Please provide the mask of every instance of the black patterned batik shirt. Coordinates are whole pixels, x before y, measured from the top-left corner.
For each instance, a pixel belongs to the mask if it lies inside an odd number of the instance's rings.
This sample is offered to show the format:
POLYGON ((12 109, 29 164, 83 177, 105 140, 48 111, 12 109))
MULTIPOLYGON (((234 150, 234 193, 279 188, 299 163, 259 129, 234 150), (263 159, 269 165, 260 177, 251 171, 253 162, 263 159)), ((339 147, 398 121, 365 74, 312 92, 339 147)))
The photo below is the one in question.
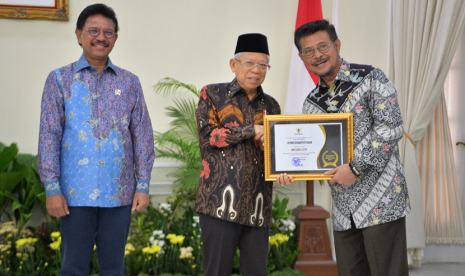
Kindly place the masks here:
POLYGON ((272 182, 264 182, 264 158, 263 147, 253 139, 255 135, 254 125, 263 125, 263 113, 265 109, 267 114, 280 114, 280 107, 275 99, 264 93, 260 85, 257 94, 251 101, 236 79, 229 83, 213 84, 206 86, 201 90, 198 107, 196 113, 197 127, 202 158, 202 167, 195 205, 195 212, 209 215, 213 217, 245 225, 261 227, 271 227, 272 214, 272 182))
POLYGON ((396 220, 405 216, 410 212, 410 205, 404 172, 398 149, 398 141, 403 137, 403 122, 397 100, 397 94, 394 86, 380 69, 366 65, 350 64, 344 59, 337 76, 329 88, 321 78, 317 86, 308 96, 303 106, 303 114, 336 113, 353 113, 354 131, 354 159, 351 163, 363 173, 351 186, 345 186, 337 183, 330 184, 332 196, 332 216, 333 229, 337 231, 343 231, 351 228, 351 215, 357 228, 363 228, 396 220))

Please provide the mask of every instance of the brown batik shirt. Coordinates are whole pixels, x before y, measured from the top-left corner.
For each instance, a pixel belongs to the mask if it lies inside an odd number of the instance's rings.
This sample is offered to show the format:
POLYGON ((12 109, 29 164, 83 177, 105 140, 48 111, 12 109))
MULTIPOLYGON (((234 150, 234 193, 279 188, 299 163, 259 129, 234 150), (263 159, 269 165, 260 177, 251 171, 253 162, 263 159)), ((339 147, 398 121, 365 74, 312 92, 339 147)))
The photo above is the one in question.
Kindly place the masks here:
POLYGON ((205 86, 201 91, 196 115, 202 161, 202 167, 195 205, 195 211, 206 215, 240 224, 261 227, 271 227, 272 214, 272 182, 264 182, 264 153, 259 141, 257 142, 253 139, 255 135, 254 125, 263 125, 263 113, 265 109, 267 114, 280 114, 280 106, 274 98, 264 93, 262 87, 258 87, 257 95, 251 101, 236 79, 229 83, 213 84, 205 86))

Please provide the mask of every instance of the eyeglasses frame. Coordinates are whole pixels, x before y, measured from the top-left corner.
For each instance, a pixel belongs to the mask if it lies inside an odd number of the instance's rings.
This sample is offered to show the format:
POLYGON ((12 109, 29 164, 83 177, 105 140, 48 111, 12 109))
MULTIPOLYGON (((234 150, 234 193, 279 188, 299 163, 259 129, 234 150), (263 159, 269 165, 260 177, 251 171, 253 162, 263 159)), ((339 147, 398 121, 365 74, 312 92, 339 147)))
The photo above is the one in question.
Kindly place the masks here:
POLYGON ((304 54, 303 51, 303 49, 301 53, 300 53, 303 57, 308 58, 313 58, 315 55, 317 49, 320 53, 322 53, 323 54, 328 52, 330 48, 331 45, 337 46, 335 44, 335 42, 332 42, 327 44, 321 45, 316 47, 316 51, 313 47, 312 50, 313 48, 313 54, 310 56, 304 54), (327 50, 325 51, 321 51, 320 48, 324 46, 327 45, 329 46, 327 50))
POLYGON ((265 65, 266 67, 265 72, 268 72, 271 68, 272 67, 268 64, 261 63, 257 63, 250 61, 242 61, 236 58, 234 59, 239 62, 243 65, 246 66, 244 63, 249 62, 255 64, 251 67, 247 69, 250 69, 251 70, 256 67, 261 71, 263 70, 261 69, 260 69, 259 65, 265 65))
MULTIPOLYGON (((93 37, 98 37, 100 35, 101 31, 99 28, 95 27, 91 27, 87 30, 89 34, 89 35, 93 37), (98 30, 98 34, 94 35, 91 34, 91 30, 98 30)), ((103 30, 103 32, 104 36, 108 39, 110 39, 114 38, 117 34, 118 33, 111 29, 107 29, 103 30), (109 37, 108 38, 105 34, 105 30, 106 31, 109 30, 113 31, 113 36, 109 37)))

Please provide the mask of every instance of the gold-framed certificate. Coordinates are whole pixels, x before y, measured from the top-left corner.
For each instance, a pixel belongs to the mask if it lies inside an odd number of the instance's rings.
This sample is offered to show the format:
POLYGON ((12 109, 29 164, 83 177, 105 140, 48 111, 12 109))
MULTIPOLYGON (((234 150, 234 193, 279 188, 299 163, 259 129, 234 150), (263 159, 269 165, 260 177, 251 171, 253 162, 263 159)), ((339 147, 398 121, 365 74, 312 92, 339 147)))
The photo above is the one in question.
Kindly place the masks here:
POLYGON ((277 115, 264 115, 264 132, 265 144, 264 148, 265 158, 265 181, 275 181, 280 173, 286 173, 298 180, 311 180, 330 179, 333 175, 324 175, 325 172, 345 163, 352 161, 354 157, 353 142, 353 113, 332 113, 328 114, 277 115))

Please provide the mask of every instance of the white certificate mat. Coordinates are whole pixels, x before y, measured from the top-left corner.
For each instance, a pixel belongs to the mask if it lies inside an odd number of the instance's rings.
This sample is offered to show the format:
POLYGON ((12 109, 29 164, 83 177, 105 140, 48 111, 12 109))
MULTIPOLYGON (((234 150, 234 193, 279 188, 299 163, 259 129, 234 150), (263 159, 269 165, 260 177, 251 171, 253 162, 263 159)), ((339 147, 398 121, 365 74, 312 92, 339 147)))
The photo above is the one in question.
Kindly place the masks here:
MULTIPOLYGON (((342 123, 335 123, 313 124, 303 123, 305 124, 276 124, 274 127, 274 143, 275 147, 274 154, 275 170, 278 171, 290 172, 301 171, 326 171, 331 168, 325 168, 320 165, 321 161, 319 159, 326 142, 326 134, 323 126, 338 126, 342 133, 342 123)), ((343 145, 342 144, 336 145, 341 149, 337 152, 342 152, 343 145)))

